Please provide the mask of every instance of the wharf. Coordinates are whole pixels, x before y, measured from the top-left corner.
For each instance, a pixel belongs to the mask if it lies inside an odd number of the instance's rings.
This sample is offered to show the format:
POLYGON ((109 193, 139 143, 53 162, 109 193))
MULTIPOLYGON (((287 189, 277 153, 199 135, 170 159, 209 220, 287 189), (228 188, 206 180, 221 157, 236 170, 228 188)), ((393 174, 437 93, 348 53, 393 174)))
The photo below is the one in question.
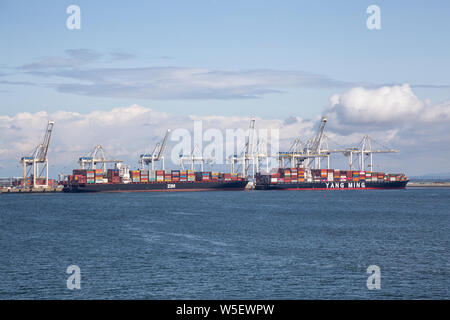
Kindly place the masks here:
POLYGON ((430 188, 437 187, 450 187, 450 182, 410 182, 407 184, 407 188, 424 187, 430 188))
POLYGON ((35 188, 27 187, 16 187, 4 188, 0 189, 0 194, 5 194, 30 193, 53 193, 60 192, 64 191, 62 186, 57 186, 55 187, 39 187, 35 188))

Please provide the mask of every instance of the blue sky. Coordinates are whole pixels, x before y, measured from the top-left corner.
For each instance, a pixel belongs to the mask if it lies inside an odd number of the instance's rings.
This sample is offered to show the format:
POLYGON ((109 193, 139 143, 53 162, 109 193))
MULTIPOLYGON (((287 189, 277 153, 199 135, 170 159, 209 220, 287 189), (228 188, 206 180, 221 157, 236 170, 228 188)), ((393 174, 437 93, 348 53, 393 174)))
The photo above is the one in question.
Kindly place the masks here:
MULTIPOLYGON (((354 83, 368 83, 376 85, 409 83, 413 85, 445 85, 445 88, 415 88, 415 93, 422 98, 429 98, 436 103, 450 97, 450 83, 448 79, 450 43, 445 36, 450 30, 450 4, 446 1, 411 2, 407 1, 218 1, 135 1, 131 2, 93 1, 2 1, 0 5, 1 73, 12 75, 2 77, 12 81, 27 81, 41 83, 43 79, 16 69, 20 66, 38 61, 46 57, 63 57, 67 49, 88 49, 104 55, 113 52, 128 53, 134 58, 123 61, 109 61, 106 57, 93 63, 88 67, 165 67, 204 68, 223 71, 239 71, 253 69, 264 69, 307 72, 339 81, 354 83), (382 30, 371 31, 366 28, 367 8, 372 3, 381 7, 382 30), (71 3, 81 7, 81 30, 68 30, 64 24, 68 16, 65 11, 71 3)), ((329 96, 342 88, 299 87, 281 88, 282 93, 265 94, 258 99, 147 99, 128 97, 96 97, 57 92, 51 88, 4 84, 0 85, 1 105, 2 114, 12 114, 23 111, 56 110, 68 110, 87 111, 137 103, 150 106, 159 110, 187 114, 255 115, 265 117, 285 117, 292 115, 315 117, 328 102, 329 96)), ((51 82, 64 80, 56 78, 51 82)))
MULTIPOLYGON (((87 123, 99 115, 114 118, 114 108, 122 107, 136 115, 145 114, 147 118, 157 113, 175 127, 189 122, 189 114, 201 117, 223 116, 223 125, 241 125, 244 117, 254 116, 282 126, 286 118, 292 124, 287 140, 300 133, 293 128, 312 128, 322 113, 330 113, 334 122, 329 122, 330 130, 343 141, 370 132, 387 144, 401 149, 402 153, 397 162, 387 162, 395 169, 406 168, 410 173, 450 172, 448 161, 450 150, 441 146, 449 144, 450 108, 450 40, 450 1, 420 1, 252 1, 213 0, 183 1, 43 1, 1 0, 0 5, 0 72, 0 159, 13 163, 37 141, 29 141, 25 127, 32 125, 34 132, 41 132, 45 119, 56 114, 69 125, 79 117, 67 114, 63 118, 59 112, 79 112, 87 123), (81 30, 66 29, 66 8, 73 3, 81 8, 81 30), (368 30, 366 8, 374 4, 381 8, 381 30, 368 30), (152 108, 153 112, 144 112, 139 107, 127 108, 134 105, 152 108), (34 116, 22 116, 25 111, 34 116), (425 154, 419 150, 434 151, 425 154)), ((145 151, 146 145, 136 146, 131 152, 145 151)), ((161 124, 151 135, 159 135, 165 125, 161 124)), ((112 133, 105 130, 103 139, 112 133)))

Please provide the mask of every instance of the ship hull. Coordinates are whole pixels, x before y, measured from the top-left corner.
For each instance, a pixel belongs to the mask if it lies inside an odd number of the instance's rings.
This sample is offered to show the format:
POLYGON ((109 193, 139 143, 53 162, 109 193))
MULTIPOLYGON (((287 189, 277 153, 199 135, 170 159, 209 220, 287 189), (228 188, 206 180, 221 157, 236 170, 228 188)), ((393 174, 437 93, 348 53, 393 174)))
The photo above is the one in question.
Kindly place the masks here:
POLYGON ((265 183, 257 183, 255 187, 256 190, 360 190, 383 189, 405 189, 408 181, 385 181, 381 182, 310 182, 288 183, 267 184, 265 183))
POLYGON ((75 192, 79 193, 92 192, 166 192, 189 191, 244 191, 248 181, 222 181, 220 182, 162 182, 140 183, 120 183, 114 184, 110 183, 106 184, 71 184, 64 187, 63 192, 75 192))

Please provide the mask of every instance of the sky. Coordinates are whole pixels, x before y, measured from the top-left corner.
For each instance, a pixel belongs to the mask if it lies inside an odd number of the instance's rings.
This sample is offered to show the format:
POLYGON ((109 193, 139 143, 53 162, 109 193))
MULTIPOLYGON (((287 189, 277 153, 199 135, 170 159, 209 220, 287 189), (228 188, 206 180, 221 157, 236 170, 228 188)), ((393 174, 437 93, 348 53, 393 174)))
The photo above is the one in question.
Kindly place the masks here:
POLYGON ((75 167, 77 158, 99 144, 109 148, 110 153, 135 162, 137 153, 151 149, 168 127, 192 129, 194 119, 203 119, 206 126, 222 129, 248 127, 249 117, 257 117, 257 126, 280 129, 283 147, 297 137, 307 140, 313 134, 321 115, 329 115, 328 134, 343 145, 355 145, 365 134, 369 134, 382 144, 400 150, 399 154, 380 156, 380 170, 403 172, 410 175, 450 172, 449 159, 450 97, 449 60, 450 3, 446 1, 262 1, 99 1, 17 1, 1 0, 0 8, 0 177, 17 175, 20 157, 29 153, 41 138, 47 119, 57 119, 50 152, 52 174, 75 167), (369 30, 366 25, 369 5, 379 5, 381 16, 381 30, 369 30), (67 8, 76 4, 81 10, 81 29, 67 29, 67 8))

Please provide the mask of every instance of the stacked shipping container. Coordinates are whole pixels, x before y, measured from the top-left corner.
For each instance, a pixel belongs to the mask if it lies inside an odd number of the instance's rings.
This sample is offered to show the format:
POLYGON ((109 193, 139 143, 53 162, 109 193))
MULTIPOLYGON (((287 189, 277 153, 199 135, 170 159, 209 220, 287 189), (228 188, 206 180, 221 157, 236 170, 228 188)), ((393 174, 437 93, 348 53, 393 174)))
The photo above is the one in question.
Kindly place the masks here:
MULTIPOLYGON (((311 169, 312 181, 315 182, 355 182, 364 181, 368 182, 391 181, 405 181, 407 177, 402 174, 386 174, 381 172, 361 171, 351 171, 328 169, 311 169)), ((268 179, 269 179, 271 184, 282 183, 292 183, 305 182, 305 172, 304 168, 280 168, 277 173, 271 173, 268 179)))

